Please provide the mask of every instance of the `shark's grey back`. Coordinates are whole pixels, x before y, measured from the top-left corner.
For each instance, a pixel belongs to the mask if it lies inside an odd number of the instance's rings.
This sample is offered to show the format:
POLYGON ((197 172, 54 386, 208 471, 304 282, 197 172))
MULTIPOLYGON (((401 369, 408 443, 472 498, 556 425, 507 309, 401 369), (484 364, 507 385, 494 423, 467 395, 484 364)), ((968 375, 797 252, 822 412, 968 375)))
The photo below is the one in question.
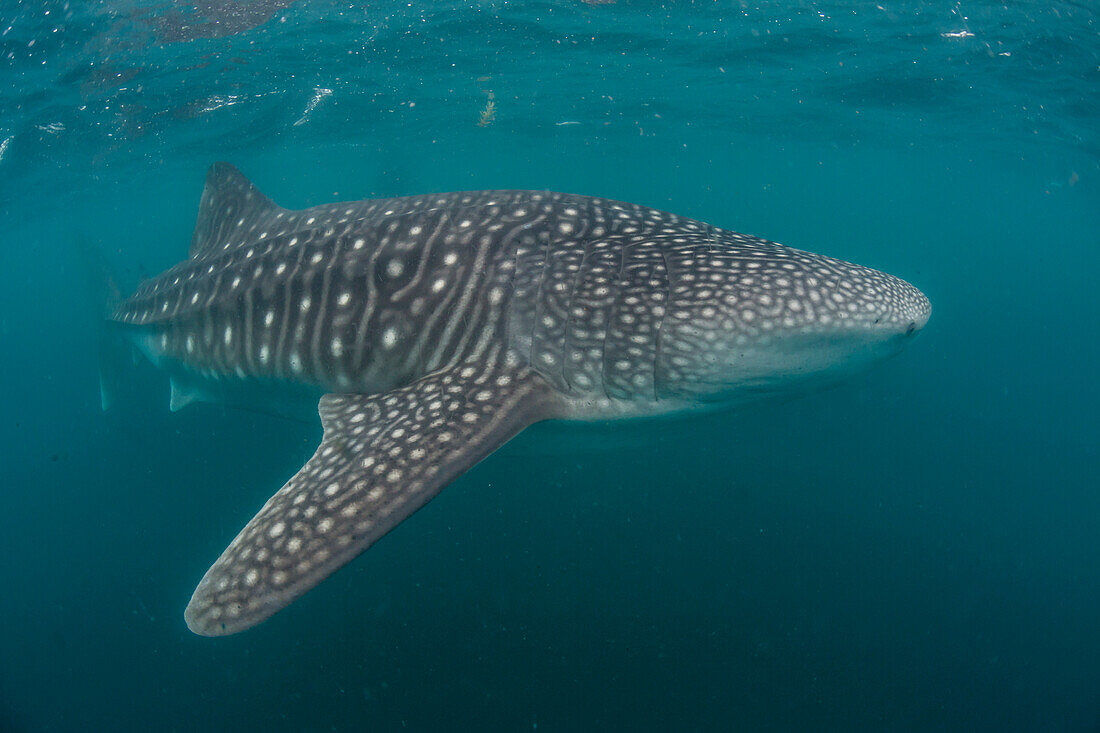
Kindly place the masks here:
POLYGON ((159 349, 201 373, 315 382, 324 389, 382 391, 411 381, 457 360, 479 355, 502 338, 556 388, 574 394, 594 393, 621 399, 656 398, 660 356, 658 334, 670 292, 669 257, 675 247, 710 234, 706 225, 630 204, 551 192, 489 191, 422 196, 329 205, 294 212, 275 206, 233 169, 219 165, 210 172, 188 260, 142 286, 119 310, 117 320, 151 329, 159 349))

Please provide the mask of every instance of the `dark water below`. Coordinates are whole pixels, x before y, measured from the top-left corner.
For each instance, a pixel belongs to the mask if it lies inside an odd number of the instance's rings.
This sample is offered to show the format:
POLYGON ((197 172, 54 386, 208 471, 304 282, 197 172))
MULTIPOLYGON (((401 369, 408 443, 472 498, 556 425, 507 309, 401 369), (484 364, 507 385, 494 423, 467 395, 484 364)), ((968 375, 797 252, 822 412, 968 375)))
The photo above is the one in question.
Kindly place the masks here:
POLYGON ((927 4, 771 3, 728 10, 713 3, 484 2, 467 4, 207 3, 168 7, 110 0, 79 8, 61 3, 0 2, 0 65, 15 83, 0 90, 0 320, 4 459, 0 503, 0 730, 882 730, 1097 731, 1100 727, 1100 411, 1097 280, 1100 263, 1100 21, 1089 4, 927 4), (96 306, 80 249, 95 246, 129 286, 185 257, 206 166, 229 159, 284 206, 462 188, 550 188, 631 200, 886 270, 919 285, 934 303, 931 323, 902 356, 834 391, 733 413, 643 427, 640 436, 545 451, 534 434, 479 465, 359 559, 262 626, 214 641, 188 633, 181 614, 196 581, 247 519, 315 449, 320 427, 204 405, 169 414, 164 378, 140 368, 117 410, 101 414, 95 365, 96 306))

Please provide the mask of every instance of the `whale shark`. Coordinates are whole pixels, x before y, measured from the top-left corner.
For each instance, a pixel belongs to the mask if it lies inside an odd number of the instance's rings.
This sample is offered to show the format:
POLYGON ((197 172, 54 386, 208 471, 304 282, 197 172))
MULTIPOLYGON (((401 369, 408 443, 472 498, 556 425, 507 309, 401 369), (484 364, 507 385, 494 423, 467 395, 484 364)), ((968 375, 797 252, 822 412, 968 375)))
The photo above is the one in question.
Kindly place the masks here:
POLYGON ((197 399, 273 404, 286 399, 316 405, 324 433, 316 452, 256 513, 199 581, 183 616, 193 633, 212 636, 231 634, 256 625, 287 605, 377 541, 455 479, 528 426, 544 420, 606 421, 727 408, 747 401, 819 388, 899 352, 930 318, 930 302, 915 286, 889 274, 631 203, 564 193, 510 190, 458 192, 329 204, 298 210, 280 208, 230 164, 216 162, 207 174, 188 257, 120 302, 107 320, 147 358, 170 375, 173 410, 197 399))

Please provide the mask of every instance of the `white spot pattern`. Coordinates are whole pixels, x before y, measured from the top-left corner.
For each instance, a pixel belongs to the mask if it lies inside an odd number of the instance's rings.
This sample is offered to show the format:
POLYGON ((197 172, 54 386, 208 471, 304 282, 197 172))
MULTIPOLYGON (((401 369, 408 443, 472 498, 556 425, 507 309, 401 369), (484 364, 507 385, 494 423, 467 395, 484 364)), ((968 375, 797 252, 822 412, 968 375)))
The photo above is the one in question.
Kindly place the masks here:
POLYGON ((469 434, 501 400, 496 391, 516 389, 515 369, 535 369, 544 381, 589 411, 641 409, 637 405, 687 402, 724 387, 739 354, 760 354, 779 343, 857 333, 897 339, 925 324, 929 303, 915 288, 889 275, 633 205, 562 194, 501 191, 412 197, 291 211, 277 208, 239 175, 220 167, 210 173, 191 258, 142 286, 116 313, 115 319, 151 329, 158 348, 203 376, 238 379, 260 376, 306 382, 329 391, 351 391, 375 384, 398 384, 471 357, 472 364, 449 374, 454 382, 480 379, 485 354, 508 343, 508 369, 458 395, 440 381, 432 394, 417 394, 412 386, 371 398, 325 398, 344 434, 331 442, 327 416, 325 448, 287 485, 302 489, 282 505, 287 512, 264 525, 267 539, 250 544, 239 537, 223 559, 240 571, 199 588, 224 599, 195 612, 199 627, 215 633, 215 620, 236 619, 230 628, 271 611, 262 594, 279 585, 281 598, 330 571, 334 563, 404 514, 386 501, 421 480, 428 486, 442 470, 441 453, 466 449, 469 434), (411 394, 417 395, 417 419, 409 422, 411 394), (343 488, 329 497, 323 489, 336 482, 343 488))

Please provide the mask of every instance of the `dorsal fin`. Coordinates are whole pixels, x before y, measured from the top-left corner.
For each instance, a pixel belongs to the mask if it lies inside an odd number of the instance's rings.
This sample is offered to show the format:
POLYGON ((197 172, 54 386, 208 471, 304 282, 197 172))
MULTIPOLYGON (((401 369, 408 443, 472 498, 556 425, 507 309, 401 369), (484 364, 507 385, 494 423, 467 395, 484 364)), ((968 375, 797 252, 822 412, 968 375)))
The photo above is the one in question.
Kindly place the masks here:
POLYGON ((246 235, 269 218, 285 210, 278 206, 262 193, 233 164, 218 162, 212 165, 208 171, 189 254, 192 257, 211 249, 227 249, 249 239, 246 235))

